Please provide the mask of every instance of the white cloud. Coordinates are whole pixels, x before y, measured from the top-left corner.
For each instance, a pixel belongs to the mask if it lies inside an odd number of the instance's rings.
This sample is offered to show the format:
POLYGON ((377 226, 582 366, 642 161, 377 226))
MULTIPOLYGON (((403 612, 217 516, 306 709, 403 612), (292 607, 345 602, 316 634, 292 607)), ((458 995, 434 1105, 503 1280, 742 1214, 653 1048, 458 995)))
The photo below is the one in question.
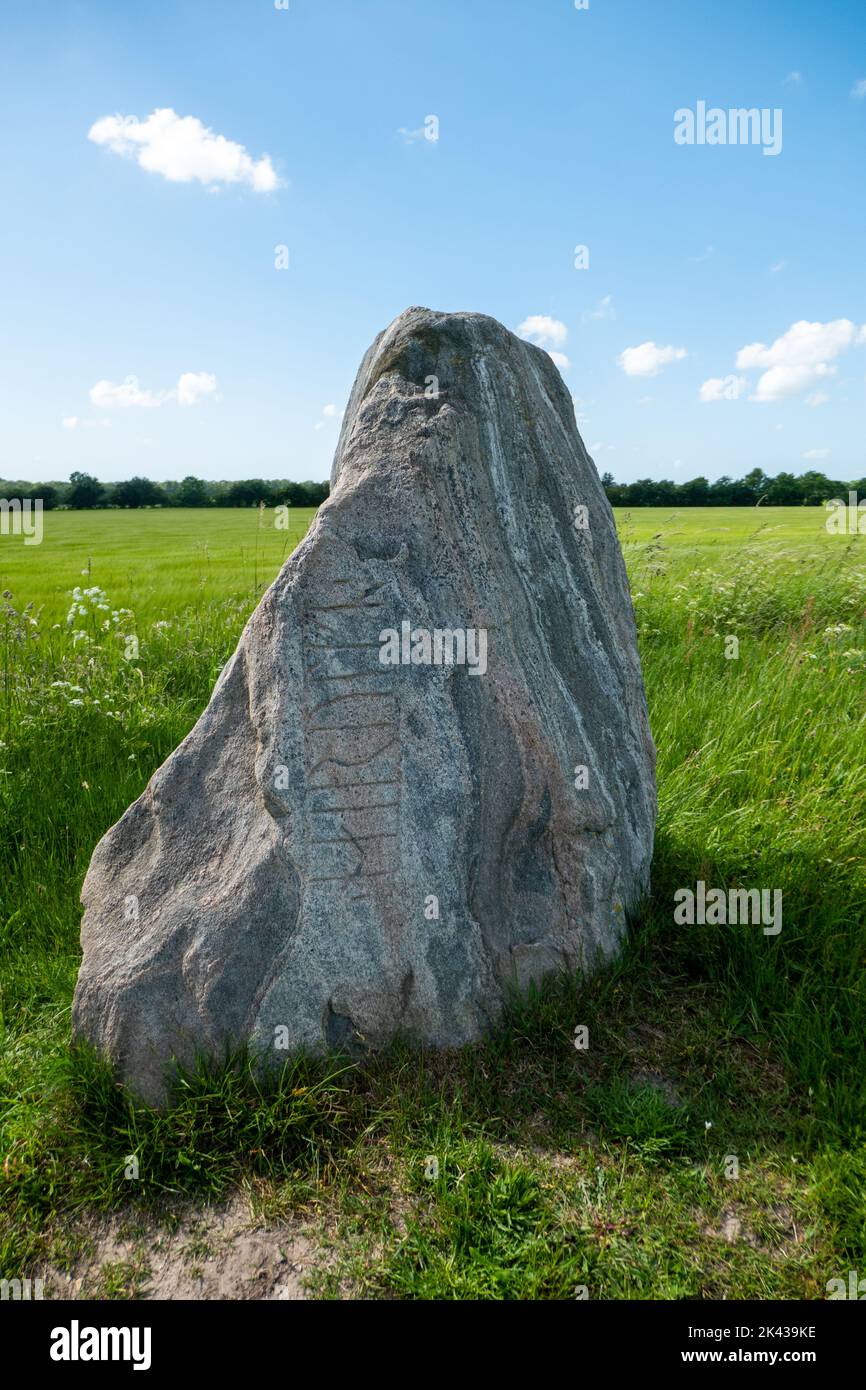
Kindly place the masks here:
POLYGON ((554 363, 560 371, 570 369, 571 363, 567 355, 556 351, 549 351, 548 354, 554 363))
POLYGON ((204 397, 215 394, 217 383, 216 378, 212 373, 182 373, 175 389, 157 392, 142 388, 137 377, 133 375, 128 376, 123 383, 116 384, 104 379, 98 382, 89 391, 91 402, 99 408, 109 410, 133 408, 153 409, 161 407, 166 401, 175 400, 182 407, 196 406, 204 397))
POLYGON ((711 378, 704 382, 700 389, 700 400, 705 403, 715 402, 725 400, 737 400, 749 386, 748 378, 731 375, 725 378, 711 378))
POLYGON ((63 428, 73 431, 80 428, 86 429, 93 428, 111 428, 111 420, 106 418, 98 419, 82 419, 75 416, 63 418, 62 422, 63 428))
POLYGON ((178 404, 183 407, 188 407, 197 405, 202 397, 215 393, 217 384, 215 375, 204 372, 199 373, 185 373, 180 377, 176 390, 178 404))
POLYGON ((162 399, 149 390, 142 390, 137 377, 131 374, 122 384, 115 384, 107 380, 98 381, 90 390, 90 400, 98 408, 111 410, 138 407, 150 409, 155 408, 162 404, 162 399))
POLYGON ((851 91, 852 98, 859 100, 866 98, 866 77, 857 81, 851 91))
POLYGON ((756 390, 749 399, 759 403, 775 402, 801 394, 816 382, 834 374, 837 370, 834 365, 820 363, 813 366, 806 365, 778 366, 772 368, 760 377, 756 390))
POLYGON ((325 420, 330 419, 341 418, 343 413, 336 404, 330 403, 325 405, 322 411, 322 416, 325 418, 317 422, 314 427, 317 432, 325 428, 325 420))
POLYGON ((181 117, 171 108, 155 109, 144 121, 135 116, 116 115, 103 117, 91 126, 87 137, 93 142, 125 157, 134 158, 143 170, 160 174, 169 181, 187 183, 196 180, 208 186, 239 183, 248 185, 256 192, 271 192, 283 185, 266 153, 255 161, 243 146, 215 133, 194 116, 181 117))
POLYGON ((856 341, 864 339, 864 330, 858 330, 850 320, 840 319, 828 323, 799 321, 768 347, 761 343, 754 343, 741 349, 737 357, 737 366, 743 368, 782 365, 812 365, 832 359, 848 348, 856 341))
POLYGON ((825 460, 829 457, 831 452, 829 448, 816 448, 804 452, 802 456, 805 461, 818 461, 825 460))
POLYGON ((625 349, 616 360, 625 373, 630 376, 649 377, 657 375, 663 366, 686 357, 686 349, 669 346, 661 347, 651 340, 638 346, 625 349))
POLYGON ((795 71, 790 72, 784 80, 784 84, 799 85, 802 80, 802 76, 800 72, 795 70, 795 71))
POLYGON ((827 403, 831 398, 826 392, 815 392, 806 397, 806 404, 811 407, 815 408, 827 403))
POLYGON ((769 346, 762 343, 753 343, 741 349, 737 355, 736 364, 740 369, 765 368, 751 399, 760 402, 775 401, 801 393, 819 381, 835 373, 834 359, 855 344, 866 341, 866 326, 860 329, 847 318, 823 323, 800 320, 769 346))
POLYGON ((568 331, 566 325, 560 321, 546 315, 533 315, 524 320, 518 327, 516 331, 518 335, 532 342, 540 347, 548 349, 561 349, 567 343, 568 331))
POLYGON ((584 322, 594 321, 611 320, 616 320, 616 311, 613 306, 611 294, 602 298, 593 310, 584 311, 582 318, 584 322))

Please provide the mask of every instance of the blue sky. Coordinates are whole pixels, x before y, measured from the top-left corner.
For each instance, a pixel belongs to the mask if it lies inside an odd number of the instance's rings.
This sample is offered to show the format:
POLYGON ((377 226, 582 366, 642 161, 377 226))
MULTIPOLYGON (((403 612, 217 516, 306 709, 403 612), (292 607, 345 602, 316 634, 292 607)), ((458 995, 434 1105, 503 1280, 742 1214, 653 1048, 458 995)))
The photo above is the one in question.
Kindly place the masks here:
POLYGON ((65 0, 45 5, 5 0, 0 15, 3 216, 0 220, 0 477, 48 480, 83 468, 101 477, 327 477, 343 407, 361 356, 376 333, 409 304, 482 311, 537 337, 568 360, 561 370, 576 400, 582 434, 599 467, 624 480, 818 468, 840 479, 863 476, 866 390, 866 7, 861 0, 593 1, 582 11, 570 0, 290 0, 287 12, 267 0, 65 0), (759 145, 677 145, 674 112, 707 106, 782 109, 782 152, 768 157, 759 145), (589 247, 589 270, 575 270, 575 246, 589 247), (289 270, 275 269, 275 246, 288 246, 289 270), (423 135, 429 115, 439 121, 437 141, 423 135))

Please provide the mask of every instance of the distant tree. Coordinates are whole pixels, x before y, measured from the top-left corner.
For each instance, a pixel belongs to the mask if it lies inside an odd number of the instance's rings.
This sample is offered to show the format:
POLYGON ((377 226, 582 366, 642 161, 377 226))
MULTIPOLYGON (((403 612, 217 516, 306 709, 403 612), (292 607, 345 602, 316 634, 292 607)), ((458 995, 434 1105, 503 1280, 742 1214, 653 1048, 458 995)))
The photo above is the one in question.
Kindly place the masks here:
POLYGON ((303 505, 310 507, 316 507, 320 505, 328 498, 330 491, 330 482, 320 482, 306 481, 300 485, 303 491, 304 497, 303 505))
POLYGON ((742 480, 750 490, 754 497, 754 501, 756 505, 761 501, 765 494, 770 480, 761 468, 753 468, 742 480))
POLYGON ((288 482, 283 489, 283 500, 291 506, 295 506, 302 507, 307 505, 307 495, 302 484, 298 482, 288 482))
POLYGON ((642 479, 628 485, 627 504, 633 506, 650 506, 654 504, 656 484, 650 479, 642 479))
POLYGON ((841 485, 833 482, 820 472, 810 470, 799 479, 803 502, 807 505, 820 505, 825 501, 840 495, 838 489, 841 485))
POLYGON ((760 495, 744 480, 738 480, 731 483, 730 505, 739 506, 755 506, 760 495))
POLYGON ((731 506, 735 485, 732 479, 726 475, 710 484, 708 492, 710 505, 719 506, 731 506))
POLYGON ((698 477, 683 484, 680 491, 681 500, 685 505, 702 506, 708 505, 710 500, 709 483, 705 477, 698 477))
POLYGON ((790 472, 780 472, 775 478, 769 480, 766 492, 767 504, 776 506, 802 504, 804 497, 804 493, 801 479, 797 478, 790 472))
POLYGON ((270 491, 269 486, 261 479, 232 482, 226 491, 223 505, 238 507, 245 506, 256 506, 262 501, 267 502, 270 491))
POLYGON ((59 492, 57 487, 52 484, 40 484, 38 483, 31 486, 28 496, 34 500, 42 500, 43 510, 51 510, 56 506, 59 500, 59 492))
POLYGON ((205 482, 192 476, 186 476, 177 487, 174 498, 177 505, 184 507, 205 507, 211 505, 211 498, 208 486, 205 482))
POLYGON ((297 507, 316 507, 326 500, 330 490, 329 482, 295 482, 282 480, 269 483, 269 493, 266 499, 269 507, 284 504, 297 507))
POLYGON ((70 507, 78 509, 86 509, 98 507, 105 501, 106 489, 96 478, 83 472, 75 471, 70 476, 70 483, 65 500, 70 507))
POLYGON ((166 499, 162 490, 157 484, 146 478, 136 476, 124 482, 116 484, 113 490, 111 499, 115 506, 135 508, 163 505, 166 499))
POLYGON ((269 485, 268 506, 286 505, 291 506, 305 506, 305 496, 301 483, 284 480, 274 480, 269 485))
POLYGON ((679 489, 677 484, 668 480, 661 480, 656 484, 654 493, 656 500, 655 505, 672 505, 677 503, 679 499, 679 489))
POLYGON ((811 471, 799 477, 789 472, 781 472, 774 478, 769 477, 758 467, 739 480, 724 476, 712 483, 701 477, 679 484, 666 480, 641 479, 629 484, 617 484, 610 473, 602 475, 602 482, 611 505, 624 507, 697 506, 755 506, 762 502, 768 505, 800 505, 819 506, 828 499, 847 496, 848 491, 856 491, 861 498, 866 499, 866 479, 848 483, 829 479, 819 472, 811 471))

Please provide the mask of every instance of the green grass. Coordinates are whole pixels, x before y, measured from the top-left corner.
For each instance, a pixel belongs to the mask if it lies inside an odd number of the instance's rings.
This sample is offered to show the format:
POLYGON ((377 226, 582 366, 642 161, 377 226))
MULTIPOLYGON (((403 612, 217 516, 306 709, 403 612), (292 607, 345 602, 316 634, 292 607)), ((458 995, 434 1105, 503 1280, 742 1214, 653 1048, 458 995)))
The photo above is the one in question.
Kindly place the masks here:
MULTIPOLYGON (((99 1061, 68 1052, 70 1002, 78 961, 79 888, 94 845, 195 721, 257 598, 312 515, 295 513, 288 534, 254 511, 47 514, 40 548, 0 537, 0 584, 13 594, 0 618, 0 810, 3 896, 0 911, 0 1151, 0 1277, 24 1276, 44 1259, 71 1261, 94 1214, 111 1210, 167 1220, 183 1200, 218 1201, 240 1187, 266 1218, 304 1217, 316 1227, 325 1254, 314 1286, 321 1297, 462 1298, 822 1298, 829 1279, 866 1267, 866 1102, 862 1077, 866 935, 864 692, 866 681, 866 539, 827 536, 819 509, 639 511, 617 517, 632 583, 659 770, 660 815, 651 899, 633 927, 629 951, 602 979, 556 981, 519 1002, 491 1040, 458 1053, 422 1055, 398 1047, 362 1066, 297 1061, 266 1091, 245 1066, 185 1078, 177 1109, 164 1117, 131 1105, 99 1061), (784 930, 674 926, 673 892, 701 878, 715 887, 762 886, 783 891, 784 930), (96 594, 68 627, 66 619, 74 586, 105 591, 107 612, 96 594), (589 1049, 574 1049, 576 1025, 589 1027, 589 1049), (137 1182, 123 1177, 131 1153, 140 1163, 137 1182), (128 637, 138 639, 138 658, 125 660, 128 637)), ((135 1282, 120 1267, 104 1277, 106 1296, 127 1297, 135 1282)))
POLYGON ((25 546, 19 538, 0 536, 0 590, 11 590, 22 605, 33 601, 48 622, 65 621, 72 587, 98 584, 116 604, 133 609, 140 624, 173 617, 193 606, 201 614, 208 604, 232 599, 253 608, 263 587, 272 581, 284 560, 306 533, 316 510, 312 508, 290 508, 287 528, 277 527, 275 512, 253 509, 177 509, 165 510, 54 511, 43 513, 44 535, 42 546, 25 546))

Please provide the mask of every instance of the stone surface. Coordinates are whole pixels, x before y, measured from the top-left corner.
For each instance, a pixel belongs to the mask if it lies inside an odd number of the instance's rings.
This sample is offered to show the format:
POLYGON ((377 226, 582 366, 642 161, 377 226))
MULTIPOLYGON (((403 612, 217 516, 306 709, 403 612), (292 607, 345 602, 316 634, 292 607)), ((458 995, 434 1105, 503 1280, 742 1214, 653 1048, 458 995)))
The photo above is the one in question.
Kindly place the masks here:
POLYGON ((331 498, 256 609, 195 728, 96 848, 84 886, 83 960, 74 1003, 74 1031, 107 1054, 140 1097, 162 1103, 168 1064, 245 1041, 279 1063, 291 1049, 356 1051, 384 1046, 396 1033, 435 1047, 477 1040, 495 1022, 507 990, 563 968, 588 970, 617 952, 627 914, 647 888, 655 819, 654 760, 625 571, 609 505, 576 429, 572 399, 550 357, 485 316, 410 309, 379 336, 363 360, 347 409, 334 465, 331 498), (401 651, 405 622, 416 657, 436 657, 435 631, 469 633, 472 664, 383 664, 382 657, 401 651))

